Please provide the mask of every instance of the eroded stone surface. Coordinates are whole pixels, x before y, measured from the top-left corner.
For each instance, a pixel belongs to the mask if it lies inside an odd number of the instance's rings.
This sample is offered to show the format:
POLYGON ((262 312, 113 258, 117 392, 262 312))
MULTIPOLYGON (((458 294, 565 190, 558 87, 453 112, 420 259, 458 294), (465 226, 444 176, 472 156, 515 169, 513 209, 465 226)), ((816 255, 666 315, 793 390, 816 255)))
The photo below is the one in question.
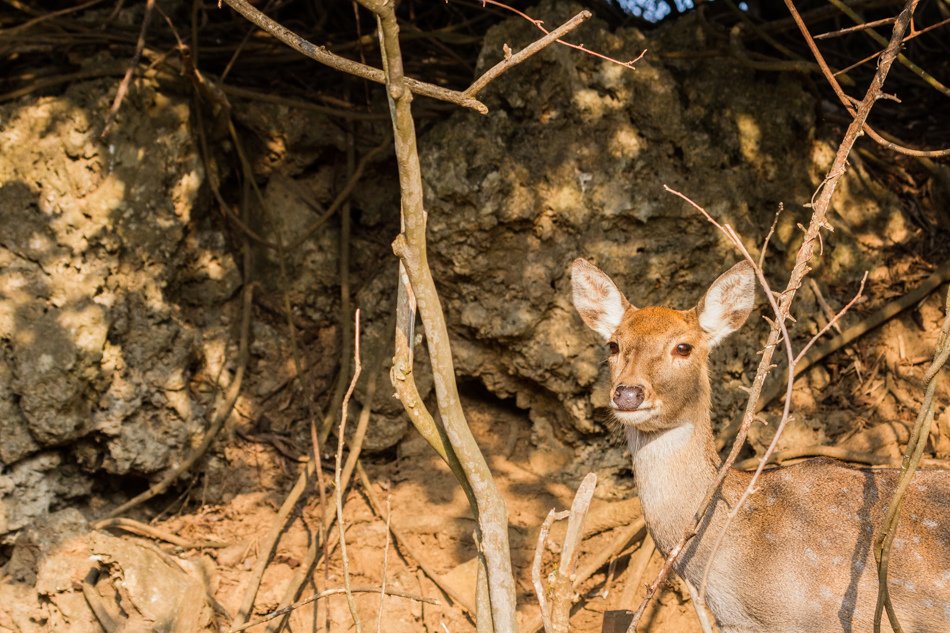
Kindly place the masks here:
POLYGON ((70 495, 89 488, 90 482, 79 471, 155 476, 174 464, 190 444, 190 438, 204 428, 204 402, 187 388, 190 377, 203 365, 203 333, 180 308, 178 290, 192 287, 200 302, 221 301, 234 294, 241 278, 221 237, 193 217, 204 173, 192 139, 188 101, 162 94, 146 82, 131 94, 117 126, 105 143, 98 138, 111 84, 99 81, 74 84, 61 96, 14 102, 0 108, 4 131, 0 136, 0 300, 0 428, 4 436, 0 459, 4 465, 0 534, 8 534, 70 495))
MULTIPOLYGON (((458 370, 483 382, 489 390, 529 409, 535 421, 543 418, 560 433, 602 429, 594 410, 607 404, 597 380, 603 373, 601 342, 581 322, 570 303, 569 264, 580 255, 591 259, 613 277, 636 306, 663 304, 683 309, 694 306, 707 285, 739 258, 712 226, 682 200, 664 191, 664 184, 683 193, 747 237, 754 252, 782 201, 786 206, 769 265, 781 280, 800 233, 795 224, 808 220, 808 210, 802 208, 830 163, 826 142, 816 140, 813 101, 796 78, 786 74, 762 75, 738 65, 709 60, 663 61, 664 51, 686 49, 703 31, 688 18, 645 36, 633 28, 610 31, 594 18, 576 32, 588 48, 625 60, 649 48, 635 71, 561 47, 552 47, 497 79, 482 96, 491 110, 487 117, 460 110, 420 139, 429 215, 430 258, 453 333, 458 370)), ((736 413, 747 397, 739 388, 742 373, 755 365, 754 352, 766 328, 755 318, 712 355, 715 407, 722 422, 736 413)), ((517 17, 490 30, 478 66, 483 69, 499 61, 505 42, 515 49, 535 38, 533 27, 517 17)), ((849 174, 838 205, 848 222, 860 213, 874 225, 887 221, 880 199, 849 174)), ((839 276, 853 272, 859 280, 863 256, 848 242, 842 246, 833 234, 825 243, 830 268, 839 276)), ((579 7, 563 2, 544 2, 532 10, 553 25, 575 14, 579 7)), ((807 295, 798 301, 803 312, 813 307, 807 295)))

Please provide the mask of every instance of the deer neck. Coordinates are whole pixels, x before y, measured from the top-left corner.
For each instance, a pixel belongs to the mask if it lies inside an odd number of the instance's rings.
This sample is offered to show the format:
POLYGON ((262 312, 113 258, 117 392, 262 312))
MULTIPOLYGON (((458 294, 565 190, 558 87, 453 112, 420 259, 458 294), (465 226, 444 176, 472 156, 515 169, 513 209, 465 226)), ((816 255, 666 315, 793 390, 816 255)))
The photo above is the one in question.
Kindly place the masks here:
POLYGON ((684 416, 679 426, 656 432, 642 432, 630 427, 625 431, 633 458, 633 467, 645 520, 658 547, 664 555, 668 554, 692 523, 696 512, 715 476, 719 459, 714 448, 708 409, 693 412, 684 416))

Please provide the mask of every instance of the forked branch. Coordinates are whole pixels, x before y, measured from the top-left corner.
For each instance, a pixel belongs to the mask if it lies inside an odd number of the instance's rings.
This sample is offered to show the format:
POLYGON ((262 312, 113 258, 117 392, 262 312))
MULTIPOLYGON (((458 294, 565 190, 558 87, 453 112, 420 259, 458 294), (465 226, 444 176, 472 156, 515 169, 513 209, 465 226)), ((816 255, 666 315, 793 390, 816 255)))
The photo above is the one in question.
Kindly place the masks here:
MULTIPOLYGON (((414 93, 472 109, 482 114, 489 112, 486 105, 474 97, 492 81, 509 69, 521 63, 575 29, 593 15, 587 10, 580 12, 563 25, 518 53, 508 56, 480 77, 465 91, 461 92, 402 76, 400 85, 414 93)), ((250 21, 285 44, 317 62, 345 73, 380 84, 387 84, 387 71, 369 66, 332 53, 324 46, 316 45, 270 18, 245 0, 223 0, 250 21)), ((391 3, 361 0, 360 4, 375 14, 387 9, 395 11, 391 3)))
POLYGON ((579 545, 583 535, 583 526, 596 485, 597 478, 595 473, 588 473, 578 488, 570 510, 558 513, 552 508, 541 527, 535 551, 532 568, 532 580, 539 603, 545 633, 569 633, 570 610, 573 603, 575 571, 579 545), (545 589, 541 576, 541 563, 549 530, 554 521, 568 518, 568 525, 562 546, 559 565, 549 578, 549 587, 545 589))
MULTIPOLYGON (((491 622, 498 633, 517 630, 515 590, 509 550, 507 510, 486 462, 469 428, 460 403, 447 329, 441 304, 427 260, 426 243, 426 213, 424 209, 421 170, 411 109, 412 94, 404 77, 398 27, 392 3, 375 0, 360 0, 361 4, 377 16, 386 77, 387 93, 390 98, 401 197, 402 231, 392 246, 408 279, 424 326, 438 405, 445 435, 461 466, 476 502, 474 508, 480 549, 485 561, 491 601, 491 622)), ((411 331, 411 325, 404 322, 402 326, 411 331)))

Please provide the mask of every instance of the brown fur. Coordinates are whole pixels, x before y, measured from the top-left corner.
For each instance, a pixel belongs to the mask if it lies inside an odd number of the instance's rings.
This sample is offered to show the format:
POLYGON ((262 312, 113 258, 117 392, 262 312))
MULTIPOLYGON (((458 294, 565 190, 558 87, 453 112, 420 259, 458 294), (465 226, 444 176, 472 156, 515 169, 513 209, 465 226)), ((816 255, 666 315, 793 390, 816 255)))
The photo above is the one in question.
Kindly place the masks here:
MULTIPOLYGON (((763 472, 754 492, 735 518, 712 565, 707 586, 707 602, 723 632, 775 632, 870 631, 877 594, 877 574, 872 547, 899 473, 893 469, 858 469, 824 458, 763 472)), ((641 385, 647 395, 637 411, 614 413, 626 429, 645 520, 660 550, 666 555, 688 528, 721 460, 715 451, 710 422, 710 388, 706 358, 713 344, 744 323, 751 309, 751 269, 739 265, 717 279, 695 310, 678 311, 660 307, 633 308, 618 291, 624 309, 610 338, 620 349, 610 360, 612 391, 619 385, 641 385), (673 351, 680 342, 694 346, 686 359, 673 351)), ((919 471, 907 492, 891 556, 889 590, 905 632, 950 631, 950 471, 919 471)), ((699 531, 675 567, 680 574, 698 588, 714 543, 752 476, 732 469, 699 531)), ((613 282, 585 261, 584 276, 574 276, 575 298, 592 278, 598 285, 613 282)), ((603 314, 588 302, 583 320, 603 332, 605 314, 617 314, 617 304, 605 305, 603 314)))

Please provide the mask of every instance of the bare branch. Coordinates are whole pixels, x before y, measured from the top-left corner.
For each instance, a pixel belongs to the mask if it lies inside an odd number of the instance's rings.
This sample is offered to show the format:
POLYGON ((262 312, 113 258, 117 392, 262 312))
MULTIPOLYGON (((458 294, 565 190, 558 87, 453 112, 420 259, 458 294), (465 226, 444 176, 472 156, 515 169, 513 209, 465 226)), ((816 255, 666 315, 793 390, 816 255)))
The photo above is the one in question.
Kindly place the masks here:
POLYGON ((548 33, 542 38, 534 42, 517 53, 506 55, 504 59, 488 70, 471 85, 463 94, 469 97, 474 97, 492 81, 511 68, 525 61, 576 28, 593 15, 585 9, 556 29, 548 33))
POLYGON ((898 484, 891 500, 884 522, 884 528, 875 540, 874 554, 878 565, 879 583, 877 601, 874 618, 874 633, 880 633, 882 612, 885 608, 891 628, 897 633, 901 633, 902 629, 890 600, 888 588, 888 573, 890 549, 896 533, 905 494, 917 469, 929 437, 933 419, 933 401, 939 373, 950 357, 950 290, 948 290, 945 306, 945 316, 935 350, 934 359, 924 377, 926 389, 923 403, 920 408, 902 463, 898 484))
MULTIPOLYGON (((380 84, 386 84, 386 75, 382 70, 365 65, 331 53, 323 46, 317 46, 268 17, 245 0, 223 0, 230 6, 250 21, 282 42, 306 56, 320 63, 340 71, 380 84)), ((475 110, 483 114, 488 112, 487 107, 477 100, 466 96, 459 92, 405 77, 406 88, 417 94, 452 103, 475 110)))
POLYGON ((554 522, 566 518, 570 515, 569 511, 558 512, 552 507, 540 528, 531 569, 532 582, 538 601, 544 630, 549 633, 552 631, 551 622, 551 610, 547 600, 547 593, 544 587, 541 576, 541 569, 543 554, 550 529, 554 522))
MULTIPOLYGON (((575 44, 558 39, 558 43, 571 48, 575 49, 597 58, 631 69, 635 68, 635 64, 648 52, 644 50, 636 57, 628 61, 623 61, 598 53, 587 48, 582 45, 575 44)), ((495 0, 482 0, 483 4, 492 5, 509 11, 528 21, 545 34, 551 33, 543 26, 543 21, 533 18, 519 10, 511 6, 495 0)))
POLYGON ((551 629, 549 633, 568 633, 570 613, 574 595, 573 580, 579 545, 583 534, 582 529, 596 485, 597 477, 595 473, 588 473, 579 486, 570 510, 567 530, 562 547, 559 565, 553 587, 551 610, 551 629))
POLYGON ((854 297, 837 313, 830 319, 826 325, 822 328, 803 346, 794 360, 795 365, 801 362, 813 345, 825 335, 831 328, 835 327, 840 320, 863 296, 863 292, 868 275, 867 270, 863 276, 858 290, 854 297))
MULTIPOLYGON (((500 632, 517 631, 516 596, 509 549, 507 509, 485 460, 469 428, 460 402, 447 328, 438 293, 427 262, 426 241, 426 221, 421 174, 411 107, 412 96, 403 73, 398 27, 393 4, 376 0, 360 0, 361 4, 377 15, 394 135, 400 183, 402 230, 392 246, 405 271, 418 306, 424 328, 443 431, 458 460, 475 502, 472 509, 476 519, 479 539, 490 591, 491 620, 495 630, 500 632)), ((401 324, 411 332, 412 325, 407 319, 401 324)), ((411 372, 411 364, 403 369, 411 372)), ((397 333, 397 340, 406 333, 397 333)))
POLYGON ((813 36, 815 40, 828 39, 839 37, 873 27, 885 25, 894 23, 895 17, 892 17, 859 24, 856 26, 844 28, 833 31, 813 36))
MULTIPOLYGON (((326 597, 347 593, 379 593, 381 589, 373 587, 353 587, 348 589, 342 588, 327 589, 319 593, 267 614, 258 620, 230 629, 227 633, 239 633, 253 627, 290 613, 300 607, 326 597)), ((407 599, 428 604, 437 605, 441 604, 438 600, 399 590, 390 589, 388 595, 407 599)))
MULTIPOLYGON (((912 291, 889 302, 852 325, 844 329, 842 333, 834 336, 822 344, 813 347, 805 357, 795 367, 796 375, 800 375, 833 353, 918 303, 944 283, 950 281, 950 262, 946 262, 912 291)), ((777 382, 768 388, 764 389, 758 406, 759 411, 781 394, 781 387, 777 382)))
POLYGON ((384 549, 383 566, 380 590, 380 601, 377 616, 376 629, 376 633, 381 633, 382 618, 386 593, 386 584, 388 568, 388 559, 390 546, 391 526, 391 517, 392 513, 391 500, 392 495, 388 493, 386 503, 386 539, 384 549))
MULTIPOLYGON (((830 86, 838 97, 842 104, 852 117, 857 118, 858 112, 853 99, 844 93, 834 73, 830 69, 792 0, 785 0, 785 3, 830 86)), ((865 115, 862 120, 862 130, 868 134, 875 142, 893 151, 907 155, 918 157, 941 157, 950 155, 950 148, 941 150, 919 150, 907 148, 887 140, 867 124, 865 115)), ((875 80, 881 76, 882 61, 875 76, 875 80)), ((885 50, 895 50, 893 39, 885 50)), ((893 61, 893 54, 887 65, 888 71, 893 61)), ((901 36, 906 30, 906 24, 901 29, 901 36)), ((917 6, 915 1, 910 12, 917 6)), ((899 28, 895 20, 895 29, 899 28)), ((879 88, 876 95, 880 94, 879 88)))
MULTIPOLYGON (((609 544, 595 553, 577 570, 572 586, 574 591, 578 590, 586 581, 611 560, 621 554, 631 543, 640 538, 650 539, 646 531, 644 519, 640 517, 632 523, 628 523, 617 530, 616 534, 609 544)), ((543 623, 540 614, 527 623, 524 627, 525 633, 535 633, 542 629, 543 623)))
POLYGON ((338 430, 338 442, 336 454, 335 473, 335 491, 336 513, 340 544, 345 588, 348 606, 354 621, 357 633, 362 633, 362 624, 357 611, 350 585, 349 563, 345 535, 345 525, 342 506, 343 486, 341 481, 342 469, 342 457, 349 402, 362 370, 360 354, 360 309, 355 311, 354 352, 354 372, 348 388, 344 396, 341 407, 341 417, 338 430))
MULTIPOLYGON (((950 97, 950 89, 924 70, 910 60, 905 55, 899 53, 896 60, 909 70, 920 77, 923 81, 946 96, 950 97)), ((850 7, 840 0, 827 0, 834 6, 847 16, 860 27, 866 27, 863 21, 857 13, 850 7)), ((886 47, 888 43, 887 39, 885 38, 872 28, 863 28, 862 32, 873 39, 879 44, 886 47)))

